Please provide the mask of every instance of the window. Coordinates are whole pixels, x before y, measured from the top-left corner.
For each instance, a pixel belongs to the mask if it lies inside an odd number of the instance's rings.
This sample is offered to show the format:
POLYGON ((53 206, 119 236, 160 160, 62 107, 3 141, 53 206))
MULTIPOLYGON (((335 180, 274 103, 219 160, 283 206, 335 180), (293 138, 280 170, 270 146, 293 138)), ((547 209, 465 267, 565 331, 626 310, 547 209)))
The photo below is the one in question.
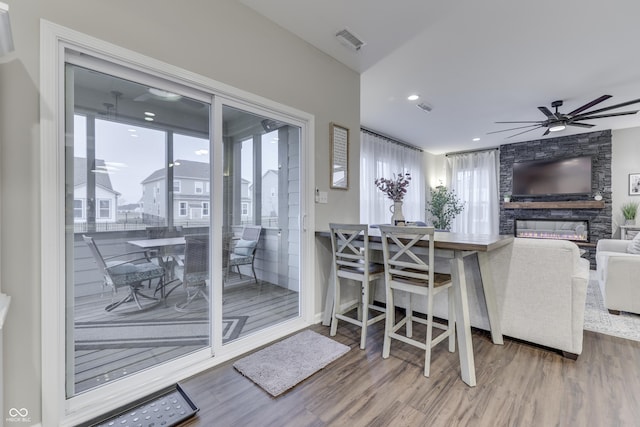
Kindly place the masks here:
POLYGON ((211 183, 207 182, 205 184, 205 191, 206 193, 210 193, 210 184, 211 183))
POLYGON ((248 203, 242 203, 241 206, 241 213, 243 216, 247 216, 249 212, 248 211, 248 203))
POLYGON ((195 181, 195 194, 202 194, 203 192, 203 182, 201 181, 195 181))
POLYGON ((361 223, 378 224, 390 223, 391 215, 389 208, 393 205, 393 201, 388 198, 378 189, 374 183, 377 178, 393 179, 394 174, 410 172, 411 180, 403 200, 403 213, 406 221, 425 221, 425 189, 422 151, 363 129, 361 129, 360 199, 360 219, 361 223))
POLYGON ((84 200, 80 199, 75 199, 74 202, 74 218, 77 219, 84 219, 84 200))
POLYGON ((188 216, 187 215, 187 208, 188 210, 187 202, 179 202, 179 216, 184 217, 188 216))
POLYGON ((111 217, 111 200, 109 199, 99 199, 98 202, 97 218, 102 219, 110 219, 111 217))
POLYGON ((209 216, 209 202, 202 202, 202 215, 205 216, 209 216))
POLYGON ((173 183, 173 192, 176 193, 180 193, 181 191, 181 181, 179 180, 174 180, 173 183))
POLYGON ((446 165, 448 185, 465 204, 463 211, 452 222, 452 231, 471 234, 497 234, 499 230, 498 172, 498 153, 496 149, 468 153, 448 155, 446 165))

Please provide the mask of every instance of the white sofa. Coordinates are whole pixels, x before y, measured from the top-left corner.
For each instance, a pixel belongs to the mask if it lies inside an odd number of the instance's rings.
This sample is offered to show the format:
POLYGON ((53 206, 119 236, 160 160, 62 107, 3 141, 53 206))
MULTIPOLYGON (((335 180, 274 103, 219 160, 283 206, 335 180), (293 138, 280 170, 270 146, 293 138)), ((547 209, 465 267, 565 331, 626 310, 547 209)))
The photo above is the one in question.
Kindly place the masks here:
MULTIPOLYGON (((582 351, 584 314, 587 287, 589 276, 589 261, 580 257, 579 249, 575 243, 562 240, 515 238, 513 244, 490 252, 490 263, 493 275, 499 314, 504 335, 559 350, 567 357, 576 358, 582 351)), ((471 326, 489 331, 489 324, 477 259, 474 255, 465 259, 465 271, 468 287, 471 326)), ((446 297, 435 300, 434 315, 446 319, 446 297)), ((440 263, 440 269, 446 269, 446 263, 440 263)))
POLYGON ((604 294, 605 306, 611 313, 617 314, 621 311, 640 313, 640 255, 628 253, 627 250, 630 240, 607 239, 600 239, 597 245, 596 252, 597 276, 604 294))

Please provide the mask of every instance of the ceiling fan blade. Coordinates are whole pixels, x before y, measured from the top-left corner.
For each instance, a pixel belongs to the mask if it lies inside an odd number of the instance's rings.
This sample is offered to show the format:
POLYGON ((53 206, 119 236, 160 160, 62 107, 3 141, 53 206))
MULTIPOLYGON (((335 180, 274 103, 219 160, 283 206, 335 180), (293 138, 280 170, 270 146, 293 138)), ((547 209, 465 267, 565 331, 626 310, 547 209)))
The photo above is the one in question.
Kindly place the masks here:
POLYGON ((590 128, 596 126, 592 124, 582 123, 571 122, 567 122, 568 127, 569 126, 573 126, 586 128, 590 128))
POLYGON ((545 136, 549 134, 550 133, 550 129, 548 127, 547 129, 543 134, 542 136, 545 136))
POLYGON ((600 118, 614 117, 618 116, 631 115, 638 113, 639 109, 634 111, 629 111, 625 112, 613 113, 599 115, 595 115, 587 114, 579 116, 573 118, 573 120, 588 120, 600 118))
POLYGON ((590 128, 596 126, 592 124, 580 123, 567 123, 567 126, 573 126, 585 128, 590 128))
POLYGON ((580 107, 569 113, 568 114, 569 116, 573 116, 578 114, 598 104, 612 97, 611 95, 604 95, 580 107))
POLYGON ((548 118, 556 118, 556 117, 548 108, 543 106, 541 108, 539 105, 538 109, 548 118))
POLYGON ((525 123, 534 123, 541 124, 541 121, 498 121, 493 123, 499 124, 512 123, 510 124, 525 123))
POLYGON ((575 117, 574 118, 582 116, 585 116, 610 110, 637 103, 640 103, 640 98, 638 99, 637 99, 618 104, 611 106, 606 107, 588 112, 581 114, 580 114, 575 117))
POLYGON ((539 124, 533 124, 535 125, 530 125, 512 128, 495 131, 489 132, 486 134, 491 134, 509 131, 520 129, 528 128, 533 127, 541 127, 541 125, 539 124))
POLYGON ((511 138, 528 132, 544 127, 541 125, 534 128, 526 130, 522 132, 512 135, 511 135, 506 138, 511 138))

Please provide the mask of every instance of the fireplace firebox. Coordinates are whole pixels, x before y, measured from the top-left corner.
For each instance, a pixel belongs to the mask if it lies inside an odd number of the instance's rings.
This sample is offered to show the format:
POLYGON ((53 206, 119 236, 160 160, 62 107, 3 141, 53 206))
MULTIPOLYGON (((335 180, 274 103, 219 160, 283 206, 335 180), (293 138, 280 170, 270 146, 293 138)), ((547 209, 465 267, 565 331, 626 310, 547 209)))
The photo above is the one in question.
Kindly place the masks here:
POLYGON ((568 240, 578 242, 589 242, 589 221, 580 219, 516 219, 515 224, 514 233, 515 237, 520 237, 546 239, 553 239, 568 240))

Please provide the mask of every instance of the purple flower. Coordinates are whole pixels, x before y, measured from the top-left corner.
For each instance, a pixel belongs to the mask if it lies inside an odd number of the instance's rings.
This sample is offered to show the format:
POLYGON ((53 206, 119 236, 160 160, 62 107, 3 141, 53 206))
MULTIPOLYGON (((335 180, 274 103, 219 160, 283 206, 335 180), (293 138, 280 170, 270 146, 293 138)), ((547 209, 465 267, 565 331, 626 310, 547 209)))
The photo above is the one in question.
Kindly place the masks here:
POLYGON ((411 180, 411 176, 409 172, 405 173, 393 174, 393 179, 378 178, 374 181, 379 190, 386 194, 387 197, 395 202, 402 202, 404 196, 407 192, 407 188, 411 180))

